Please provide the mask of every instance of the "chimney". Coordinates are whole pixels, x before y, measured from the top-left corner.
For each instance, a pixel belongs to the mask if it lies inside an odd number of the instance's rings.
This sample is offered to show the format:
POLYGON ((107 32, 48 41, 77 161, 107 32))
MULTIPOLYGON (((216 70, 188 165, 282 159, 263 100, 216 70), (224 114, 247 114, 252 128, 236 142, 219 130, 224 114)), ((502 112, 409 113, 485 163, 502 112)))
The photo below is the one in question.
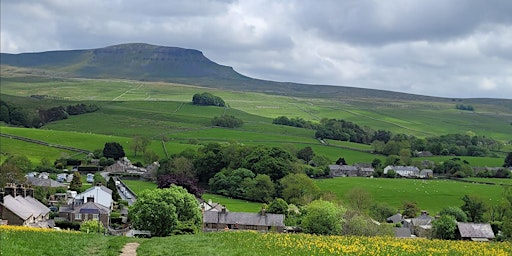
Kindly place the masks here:
POLYGON ((3 204, 4 203, 4 199, 5 193, 2 189, 2 191, 0 191, 0 204, 3 204))
POLYGON ((101 182, 97 182, 96 185, 97 186, 102 186, 102 183, 101 182))
POLYGON ((86 202, 94 202, 94 197, 87 197, 86 202))
POLYGON ((11 183, 7 183, 4 190, 6 196, 7 195, 11 195, 12 197, 16 197, 16 188, 15 184, 11 183))
POLYGON ((223 206, 221 209, 221 213, 224 214, 226 213, 226 207, 223 206))

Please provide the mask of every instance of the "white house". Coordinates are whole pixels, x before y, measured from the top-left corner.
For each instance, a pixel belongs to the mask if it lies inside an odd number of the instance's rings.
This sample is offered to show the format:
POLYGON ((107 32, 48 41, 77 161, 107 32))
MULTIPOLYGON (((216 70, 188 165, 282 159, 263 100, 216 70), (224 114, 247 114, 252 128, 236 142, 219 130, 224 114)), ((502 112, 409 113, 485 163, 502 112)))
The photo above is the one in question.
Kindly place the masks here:
POLYGON ((84 203, 91 202, 97 203, 101 205, 110 209, 113 207, 112 190, 102 185, 96 185, 77 195, 76 195, 75 199, 75 203, 80 203, 80 202, 84 203))
POLYGON ((394 170, 396 173, 397 174, 403 177, 418 177, 420 174, 420 169, 414 166, 394 166, 390 165, 386 167, 385 166, 383 174, 387 174, 389 170, 394 170))

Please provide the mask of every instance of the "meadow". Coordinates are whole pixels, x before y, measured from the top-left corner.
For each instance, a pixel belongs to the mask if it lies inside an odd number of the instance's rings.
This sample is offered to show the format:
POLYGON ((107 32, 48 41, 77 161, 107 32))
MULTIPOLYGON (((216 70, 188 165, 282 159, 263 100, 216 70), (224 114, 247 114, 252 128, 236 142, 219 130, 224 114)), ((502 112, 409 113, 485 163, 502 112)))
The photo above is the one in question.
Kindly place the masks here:
POLYGON ((504 188, 502 186, 481 184, 462 182, 451 180, 434 180, 400 179, 376 178, 350 177, 340 177, 329 179, 316 179, 315 182, 322 191, 331 191, 335 193, 339 199, 344 200, 347 192, 354 188, 362 188, 371 194, 374 202, 384 202, 397 209, 401 208, 404 201, 411 201, 416 202, 419 208, 423 210, 428 210, 430 214, 434 215, 444 208, 450 206, 461 206, 464 202, 460 199, 466 194, 479 196, 485 202, 489 204, 495 204, 504 200, 503 195, 504 188))
POLYGON ((140 239, 73 232, 47 230, 23 227, 0 226, 0 242, 3 256, 26 255, 119 255, 124 244, 137 241, 140 245, 137 250, 137 255, 143 256, 174 255, 315 255, 479 255, 512 255, 512 244, 508 242, 492 242, 488 243, 465 241, 431 240, 421 238, 417 239, 400 239, 389 237, 322 236, 302 234, 288 234, 245 232, 217 232, 165 237, 156 237, 149 239, 140 239))

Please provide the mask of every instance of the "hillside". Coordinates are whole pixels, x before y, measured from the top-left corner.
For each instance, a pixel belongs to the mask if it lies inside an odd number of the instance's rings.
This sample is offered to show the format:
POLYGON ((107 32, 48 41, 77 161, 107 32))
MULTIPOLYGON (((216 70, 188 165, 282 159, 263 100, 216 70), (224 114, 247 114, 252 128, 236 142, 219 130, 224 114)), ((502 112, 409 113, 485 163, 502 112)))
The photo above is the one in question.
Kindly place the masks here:
MULTIPOLYGON (((240 91, 262 92, 272 94, 307 97, 341 99, 363 98, 361 99, 376 98, 391 100, 420 100, 436 102, 448 102, 453 99, 424 96, 380 90, 358 88, 341 86, 315 85, 267 81, 248 77, 238 73, 231 67, 220 65, 206 58, 200 51, 173 47, 168 47, 137 43, 123 44, 96 49, 40 52, 15 54, 1 53, 1 65, 5 65, 30 69, 23 72, 36 73, 42 73, 52 77, 57 76, 87 78, 110 78, 146 81, 160 81, 240 91)), ((512 100, 504 100, 508 102, 512 107, 512 100)))

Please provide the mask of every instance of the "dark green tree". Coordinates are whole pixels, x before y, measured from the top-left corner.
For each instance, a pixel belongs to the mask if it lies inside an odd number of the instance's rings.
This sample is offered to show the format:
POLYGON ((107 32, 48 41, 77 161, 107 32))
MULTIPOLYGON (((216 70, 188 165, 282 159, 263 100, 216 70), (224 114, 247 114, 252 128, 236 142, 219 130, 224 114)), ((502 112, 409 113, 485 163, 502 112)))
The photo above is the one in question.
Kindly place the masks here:
POLYGON ((409 218, 413 218, 417 216, 419 214, 420 210, 417 205, 416 202, 409 201, 405 201, 403 204, 402 208, 403 210, 402 215, 409 218))
POLYGON ((261 202, 270 202, 275 194, 275 188, 273 183, 268 175, 262 174, 258 174, 252 180, 251 184, 252 186, 248 188, 244 197, 249 200, 261 202))
POLYGON ((504 163, 503 167, 512 167, 512 152, 509 152, 506 157, 504 161, 504 163))
POLYGON ((483 222, 483 217, 486 210, 486 206, 481 198, 477 196, 467 195, 463 195, 462 199, 464 203, 461 207, 461 209, 467 214, 469 222, 483 222))
POLYGON ((131 146, 131 148, 133 151, 136 157, 138 152, 142 152, 144 154, 146 151, 147 146, 150 144, 150 140, 148 138, 141 136, 135 136, 133 139, 131 146))
POLYGON ((125 153, 123 148, 121 144, 117 142, 107 142, 104 147, 103 152, 104 157, 109 158, 113 158, 114 160, 118 160, 123 157, 125 157, 125 153))
POLYGON ((112 199, 115 201, 119 201, 121 199, 119 193, 118 193, 114 178, 110 177, 108 181, 106 186, 111 190, 112 190, 112 199))
POLYGON ((297 156, 298 158, 303 160, 307 163, 313 159, 314 155, 313 149, 309 146, 302 149, 297 152, 297 156))
POLYGON ((70 190, 78 191, 82 186, 81 176, 79 172, 75 172, 74 171, 72 180, 70 184, 70 190))
POLYGON ((308 177, 304 174, 290 174, 279 180, 282 187, 282 195, 285 200, 289 203, 297 205, 305 205, 314 200, 318 198, 320 190, 313 180, 308 177))

